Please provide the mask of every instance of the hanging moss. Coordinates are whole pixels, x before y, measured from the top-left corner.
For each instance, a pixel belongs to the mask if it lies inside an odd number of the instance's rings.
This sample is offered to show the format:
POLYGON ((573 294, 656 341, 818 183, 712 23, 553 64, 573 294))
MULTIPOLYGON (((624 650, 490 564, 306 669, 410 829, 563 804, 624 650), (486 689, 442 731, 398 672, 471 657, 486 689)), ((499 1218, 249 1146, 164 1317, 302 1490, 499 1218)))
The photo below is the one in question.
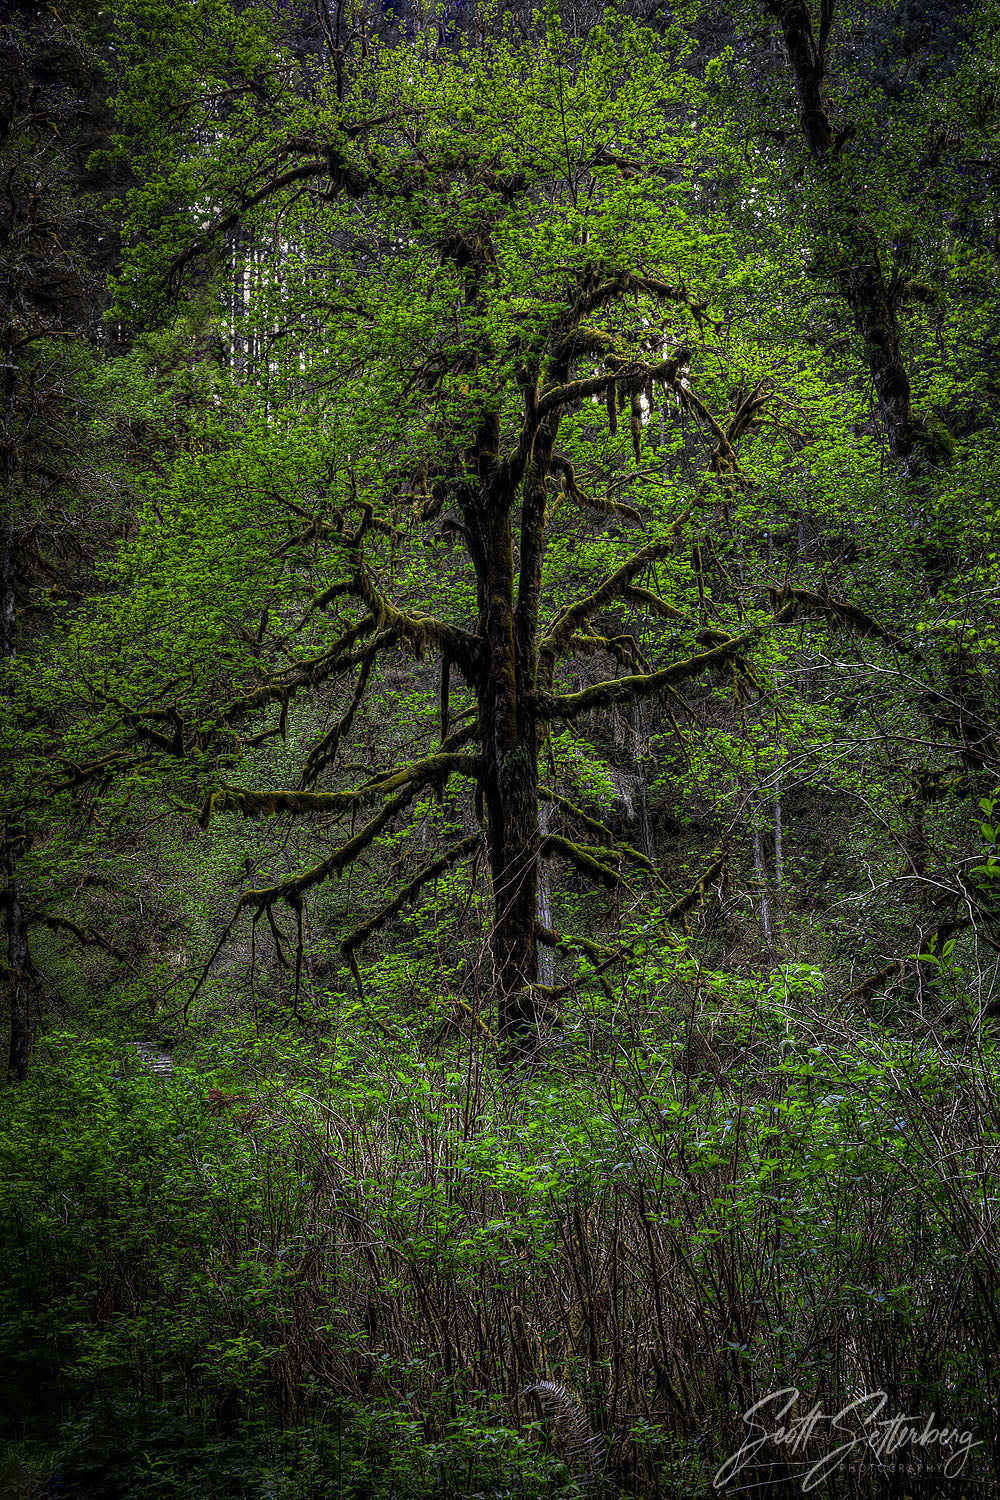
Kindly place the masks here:
POLYGON ((549 834, 543 841, 539 852, 542 857, 551 857, 554 853, 562 856, 583 873, 605 885, 616 888, 620 882, 619 871, 606 864, 597 856, 605 850, 599 850, 575 843, 559 835, 549 834))

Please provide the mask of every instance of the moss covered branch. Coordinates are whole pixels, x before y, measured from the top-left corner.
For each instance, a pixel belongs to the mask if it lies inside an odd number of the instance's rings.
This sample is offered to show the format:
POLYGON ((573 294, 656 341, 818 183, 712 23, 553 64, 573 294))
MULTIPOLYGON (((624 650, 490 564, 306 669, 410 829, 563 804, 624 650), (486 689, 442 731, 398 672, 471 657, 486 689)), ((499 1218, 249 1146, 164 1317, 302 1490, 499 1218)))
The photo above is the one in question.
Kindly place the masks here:
POLYGON ((68 918, 54 915, 37 915, 28 918, 28 925, 43 926, 54 932, 66 932, 83 946, 98 948, 120 961, 127 962, 128 955, 97 933, 85 930, 68 918))
POLYGON ((370 846, 378 835, 410 804, 421 788, 412 784, 407 786, 384 806, 374 818, 325 860, 305 871, 273 886, 245 892, 237 904, 236 912, 249 907, 261 913, 281 901, 296 908, 308 890, 346 869, 370 846))
POLYGON ((705 870, 688 891, 668 908, 663 920, 668 923, 675 921, 706 899, 711 885, 721 875, 725 862, 724 856, 719 855, 705 870))
POLYGON ((582 508, 589 508, 598 512, 618 517, 622 516, 637 523, 641 522, 640 513, 633 507, 623 502, 614 500, 607 496, 597 496, 585 494, 580 488, 573 465, 565 455, 553 452, 549 460, 549 470, 562 476, 565 495, 582 508))
MULTIPOLYGON (((720 856, 715 859, 694 884, 654 925, 654 931, 658 936, 664 927, 668 926, 707 898, 709 887, 721 872, 724 865, 724 858, 720 856)), ((603 984, 603 975, 615 963, 635 953, 636 943, 622 945, 601 960, 585 979, 596 979, 603 984)), ((576 988, 580 981, 572 980, 560 986, 545 991, 547 998, 554 1001, 560 999, 576 988)))
POLYGON ((200 815, 201 826, 207 827, 212 818, 223 812, 240 812, 247 818, 288 813, 296 815, 342 815, 378 797, 408 785, 416 790, 425 785, 444 786, 451 775, 457 774, 479 780, 482 765, 478 757, 440 752, 374 779, 360 788, 341 792, 314 792, 299 790, 256 792, 243 788, 220 787, 207 798, 200 815))
POLYGON ((641 605, 649 612, 661 618, 694 628, 696 622, 679 609, 666 601, 653 591, 628 583, 621 591, 621 597, 627 601, 641 605))
POLYGON ((416 898, 423 887, 472 854, 482 845, 482 835, 478 832, 454 846, 437 859, 426 866, 398 892, 396 896, 353 932, 340 944, 342 954, 351 960, 354 951, 377 931, 388 923, 416 898))
MULTIPOLYGON (((580 935, 560 933, 536 921, 535 928, 536 940, 543 946, 564 953, 569 953, 575 950, 583 952, 595 966, 593 971, 609 1000, 613 998, 613 993, 602 972, 602 962, 607 956, 607 951, 591 940, 580 935)), ((539 986, 539 990, 551 1000, 566 990, 558 991, 550 987, 539 986)))
POLYGON ((860 608, 845 600, 835 599, 826 594, 788 585, 781 591, 773 591, 771 597, 777 623, 788 623, 804 612, 819 614, 835 624, 849 628, 861 635, 877 638, 888 644, 905 649, 905 644, 860 608))
POLYGON ((539 694, 537 700, 538 712, 543 719, 572 719, 593 709, 654 695, 673 686, 677 682, 696 677, 708 671, 716 670, 736 664, 741 654, 754 639, 755 631, 748 631, 711 649, 680 661, 656 672, 608 680, 572 694, 539 694))
POLYGON ((611 829, 602 821, 587 813, 567 798, 546 787, 539 790, 539 799, 562 810, 579 823, 589 832, 601 838, 609 851, 642 869, 660 885, 664 884, 661 875, 650 860, 630 845, 617 840, 611 829))
POLYGON ((641 548, 601 582, 593 591, 562 611, 543 638, 539 648, 542 652, 556 654, 565 649, 574 632, 608 603, 623 596, 636 577, 650 564, 672 553, 677 536, 690 517, 693 507, 688 505, 670 526, 666 536, 641 548))
POLYGON ((532 415, 531 436, 543 420, 552 413, 563 410, 591 397, 605 394, 610 389, 628 394, 642 391, 648 383, 676 386, 680 369, 690 361, 691 353, 687 345, 679 345, 669 359, 653 363, 621 361, 617 368, 602 374, 570 381, 556 386, 543 393, 532 415))
POLYGON ((583 936, 558 932, 536 921, 535 930, 537 939, 543 946, 562 952, 567 952, 577 949, 585 953, 594 963, 598 963, 607 956, 607 950, 591 940, 583 936))
POLYGON ((549 834, 542 841, 539 853, 544 859, 559 855, 588 877, 614 889, 620 882, 620 871, 604 862, 601 856, 608 852, 602 848, 575 843, 557 834, 549 834))
POLYGON ((359 546, 355 560, 353 591, 362 601, 371 614, 375 627, 381 632, 387 631, 409 643, 419 658, 429 646, 445 652, 459 667, 470 682, 474 679, 480 652, 479 637, 430 615, 411 615, 397 609, 379 588, 365 566, 359 546))

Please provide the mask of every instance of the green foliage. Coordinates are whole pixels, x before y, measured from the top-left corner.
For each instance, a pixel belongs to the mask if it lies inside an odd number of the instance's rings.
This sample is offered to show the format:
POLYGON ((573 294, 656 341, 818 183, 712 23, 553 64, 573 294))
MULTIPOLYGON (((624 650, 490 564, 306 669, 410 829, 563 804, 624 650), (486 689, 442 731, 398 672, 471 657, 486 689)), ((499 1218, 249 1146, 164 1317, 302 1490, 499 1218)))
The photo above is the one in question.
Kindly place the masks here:
POLYGON ((151 324, 127 355, 106 358, 40 337, 16 366, 6 507, 39 572, 11 602, 30 623, 3 664, 5 912, 22 902, 44 1035, 34 1077, 0 1097, 0 1413, 11 1473, 60 1465, 68 1490, 94 1496, 567 1496, 594 1492, 598 1429, 607 1440, 609 1490, 707 1495, 753 1397, 794 1384, 828 1410, 879 1382, 898 1411, 930 1410, 996 1445, 997 1245, 992 1184, 1000 1130, 994 952, 1000 937, 995 321, 995 36, 978 5, 950 41, 890 37, 864 7, 838 7, 824 56, 823 109, 804 119, 793 63, 740 8, 708 18, 692 4, 658 31, 613 14, 577 38, 550 5, 527 40, 499 21, 481 45, 436 45, 430 30, 390 46, 360 11, 337 39, 287 33, 288 7, 126 2, 115 9, 120 166, 130 174, 115 317, 151 324), (531 943, 511 966, 531 1006, 532 1065, 512 1074, 496 1051, 497 931, 525 870, 552 972, 536 987, 531 943), (583 1440, 525 1393, 545 1379, 580 1406, 583 1440), (170 1079, 140 1067, 134 1035, 176 1051, 170 1079), (93 538, 57 590, 40 579, 89 527, 93 538), (889 87, 875 62, 908 59, 889 87), (521 845, 495 853, 519 819, 521 845))
POLYGON ((150 1076, 114 1044, 55 1036, 32 1081, 3 1099, 4 1407, 16 1429, 60 1447, 65 1480, 102 1495, 174 1494, 193 1485, 214 1494, 463 1495, 491 1484, 525 1495, 562 1494, 558 1430, 545 1452, 522 1388, 545 1372, 582 1393, 609 1382, 635 1414, 628 1468, 637 1480, 669 1452, 677 1415, 648 1362, 662 1359, 655 1305, 662 1294, 691 1342, 687 1365, 662 1370, 720 1423, 706 1452, 671 1459, 697 1494, 733 1440, 743 1367, 761 1392, 793 1383, 827 1404, 877 1347, 882 1384, 909 1409, 915 1352, 932 1341, 935 1383, 919 1393, 987 1441, 995 1419, 988 1368, 972 1361, 996 1275, 983 1154, 997 1151, 998 1062, 991 1051, 958 1059, 937 1047, 901 1045, 875 1028, 844 1034, 823 1026, 814 1008, 817 975, 794 972, 756 996, 713 986, 706 1057, 727 1058, 725 1074, 700 1067, 683 1034, 650 1031, 586 1074, 564 1064, 511 1091, 486 1056, 424 1061, 405 1044, 368 1043, 345 1011, 339 1042, 314 1046, 219 1033, 170 1081, 150 1076), (941 1093, 960 1100, 945 1144, 933 1124, 941 1093), (976 1275, 942 1280, 940 1269, 972 1263, 976 1275), (605 1298, 611 1255, 618 1261, 616 1301, 605 1298))

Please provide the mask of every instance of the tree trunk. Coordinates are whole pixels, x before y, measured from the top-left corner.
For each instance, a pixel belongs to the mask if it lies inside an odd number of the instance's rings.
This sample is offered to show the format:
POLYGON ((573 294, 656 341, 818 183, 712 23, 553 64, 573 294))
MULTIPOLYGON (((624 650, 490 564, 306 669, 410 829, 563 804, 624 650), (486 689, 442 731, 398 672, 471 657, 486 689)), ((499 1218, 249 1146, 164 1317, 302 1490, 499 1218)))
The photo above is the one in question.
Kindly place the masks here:
POLYGON ((519 1050, 532 1044, 537 1032, 535 985, 537 980, 537 947, 535 934, 538 852, 537 768, 527 747, 518 747, 506 755, 500 778, 502 811, 496 831, 492 817, 489 842, 494 904, 493 944, 499 1035, 519 1050))
MULTIPOLYGON (((536 908, 538 922, 545 927, 551 929, 553 925, 551 875, 549 862, 539 860, 538 866, 536 908)), ((538 947, 538 980, 541 985, 551 987, 554 981, 555 955, 551 948, 538 947)), ((550 830, 551 815, 549 805, 541 804, 539 811, 539 838, 542 843, 550 830)))
MULTIPOLYGON (((832 225, 836 259, 844 268, 835 272, 834 279, 851 312, 864 347, 892 457, 906 471, 914 452, 920 448, 920 426, 913 420, 909 379, 901 349, 895 297, 881 262, 876 237, 860 216, 857 198, 831 178, 827 181, 831 199, 826 211, 832 225)), ((833 17, 832 7, 822 15, 819 36, 814 32, 812 15, 807 0, 768 0, 768 8, 781 26, 787 57, 795 83, 802 132, 811 155, 821 168, 833 161, 848 135, 835 136, 825 101, 825 50, 833 17)))
POLYGON ((636 809, 640 825, 640 850, 651 863, 655 863, 656 855, 653 833, 648 804, 648 781, 646 772, 644 752, 644 710, 640 699, 634 699, 630 707, 630 724, 632 735, 633 761, 636 785, 636 809))
POLYGON ((478 692, 483 764, 483 789, 488 821, 487 839, 493 897, 492 948, 499 1037, 516 1053, 531 1051, 537 1034, 536 994, 537 971, 536 914, 539 845, 538 812, 538 728, 527 700, 515 645, 514 571, 510 504, 497 503, 496 496, 482 525, 483 567, 481 586, 481 612, 488 655, 478 692))
POLYGON ((856 255, 858 264, 842 277, 842 290, 864 345, 881 418, 885 429, 892 458, 905 469, 917 446, 919 429, 912 416, 910 381, 900 346, 899 330, 894 299, 886 282, 874 236, 848 225, 847 242, 856 255))
POLYGON ((751 840, 759 891, 759 917, 769 965, 773 968, 780 961, 775 940, 773 918, 771 910, 768 880, 762 835, 758 823, 758 809, 751 804, 751 840))
MULTIPOLYGON (((7 933, 8 983, 10 1018, 10 1030, 7 1077, 10 1083, 23 1082, 28 1076, 33 1038, 29 976, 29 952, 27 931, 21 897, 21 889, 16 872, 16 856, 9 842, 5 865, 6 884, 4 902, 7 933)), ((7 839, 12 837, 7 829, 7 839)))

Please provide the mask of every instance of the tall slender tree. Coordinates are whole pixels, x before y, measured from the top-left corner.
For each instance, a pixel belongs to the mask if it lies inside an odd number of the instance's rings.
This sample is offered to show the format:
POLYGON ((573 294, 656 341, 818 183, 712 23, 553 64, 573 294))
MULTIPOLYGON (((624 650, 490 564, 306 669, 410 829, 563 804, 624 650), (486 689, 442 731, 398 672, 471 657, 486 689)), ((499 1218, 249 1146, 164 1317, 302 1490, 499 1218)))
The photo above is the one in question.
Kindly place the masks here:
POLYGON ((9 1009, 8 1077, 17 1082, 27 1075, 32 1041, 35 968, 29 940, 32 911, 24 889, 21 866, 32 838, 31 787, 26 784, 15 689, 19 649, 90 574, 90 561, 104 527, 92 511, 93 535, 81 543, 79 519, 89 500, 79 471, 86 424, 79 403, 86 380, 86 347, 102 339, 100 313, 106 298, 103 274, 113 261, 117 240, 110 225, 100 223, 99 200, 110 195, 112 182, 87 165, 92 150, 109 141, 110 117, 92 18, 81 7, 67 6, 64 16, 16 5, 7 9, 0 31, 0 173, 5 184, 0 207, 0 673, 3 683, 2 740, 7 772, 0 794, 0 830, 7 953, 3 974, 9 1009))

